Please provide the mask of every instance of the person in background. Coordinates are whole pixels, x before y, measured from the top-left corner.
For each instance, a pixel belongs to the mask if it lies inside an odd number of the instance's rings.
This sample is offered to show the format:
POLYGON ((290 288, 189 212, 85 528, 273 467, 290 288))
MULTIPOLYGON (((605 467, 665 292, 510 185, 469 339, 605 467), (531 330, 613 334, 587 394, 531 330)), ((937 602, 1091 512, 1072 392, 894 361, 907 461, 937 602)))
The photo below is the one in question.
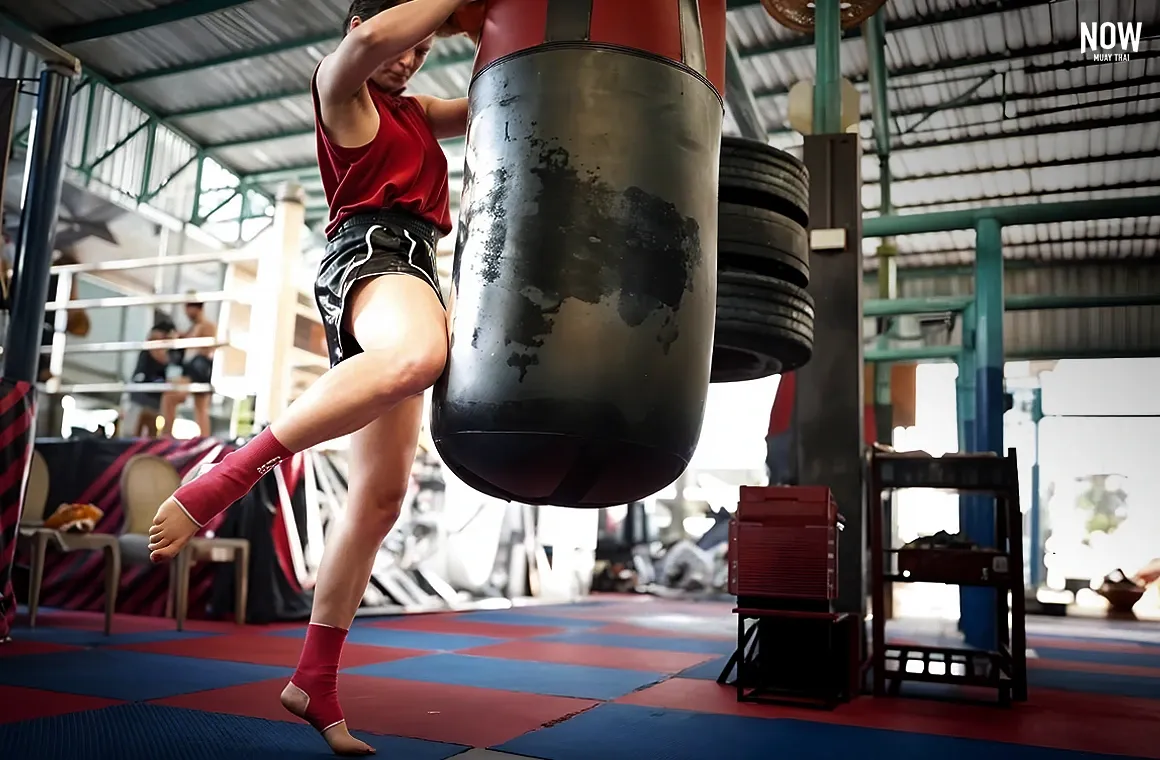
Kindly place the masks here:
MULTIPOLYGON (((209 384, 212 379, 214 348, 195 348, 186 350, 175 368, 171 364, 170 379, 176 383, 209 384)), ((204 302, 190 302, 185 305, 185 313, 191 327, 177 337, 185 339, 204 338, 215 338, 217 334, 217 325, 205 316, 204 302)), ((161 435, 168 436, 172 434, 172 428, 177 409, 189 394, 183 391, 166 391, 161 398, 161 411, 164 420, 161 435)), ((201 436, 208 437, 211 433, 211 423, 209 411, 211 394, 202 392, 193 394, 195 418, 201 436)))
MULTIPOLYGON (((130 423, 129 436, 153 438, 158 434, 157 419, 160 413, 163 394, 159 392, 135 391, 129 394, 131 406, 127 417, 130 423)), ((136 384, 166 382, 170 357, 168 349, 141 350, 130 382, 136 384)), ((177 328, 170 322, 162 321, 154 325, 149 332, 147 340, 158 341, 174 337, 177 328)))

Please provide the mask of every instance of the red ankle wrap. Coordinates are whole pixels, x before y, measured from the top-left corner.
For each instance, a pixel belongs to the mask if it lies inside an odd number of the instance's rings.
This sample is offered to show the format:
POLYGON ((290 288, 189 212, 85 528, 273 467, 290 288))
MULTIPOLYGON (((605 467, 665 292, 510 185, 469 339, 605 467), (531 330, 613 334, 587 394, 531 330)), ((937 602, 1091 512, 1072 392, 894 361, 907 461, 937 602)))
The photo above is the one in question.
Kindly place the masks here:
POLYGON ((337 671, 348 630, 312 623, 308 627, 305 641, 296 672, 291 679, 291 683, 306 693, 309 699, 304 719, 320 733, 344 720, 337 693, 337 671))
POLYGON ((191 519, 200 526, 205 526, 211 520, 243 496, 267 473, 283 460, 294 454, 284 447, 267 428, 248 443, 226 456, 209 470, 178 489, 173 497, 191 519))

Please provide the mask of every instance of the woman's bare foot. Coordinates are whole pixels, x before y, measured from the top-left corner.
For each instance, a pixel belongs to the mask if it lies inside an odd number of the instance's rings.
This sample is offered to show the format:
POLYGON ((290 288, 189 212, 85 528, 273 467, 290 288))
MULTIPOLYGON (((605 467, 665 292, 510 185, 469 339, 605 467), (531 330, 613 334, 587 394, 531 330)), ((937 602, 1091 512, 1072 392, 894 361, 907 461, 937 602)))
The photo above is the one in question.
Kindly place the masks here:
POLYGON ((174 558, 189 540, 202 528, 191 519, 174 498, 170 497, 159 507, 149 531, 149 541, 150 561, 160 562, 174 558))
MULTIPOLYGON (((344 721, 328 727, 321 731, 321 734, 336 756, 365 756, 375 754, 374 748, 351 735, 344 721)), ((306 720, 306 714, 310 699, 304 691, 293 684, 288 683, 281 695, 281 702, 285 709, 297 717, 306 720)))

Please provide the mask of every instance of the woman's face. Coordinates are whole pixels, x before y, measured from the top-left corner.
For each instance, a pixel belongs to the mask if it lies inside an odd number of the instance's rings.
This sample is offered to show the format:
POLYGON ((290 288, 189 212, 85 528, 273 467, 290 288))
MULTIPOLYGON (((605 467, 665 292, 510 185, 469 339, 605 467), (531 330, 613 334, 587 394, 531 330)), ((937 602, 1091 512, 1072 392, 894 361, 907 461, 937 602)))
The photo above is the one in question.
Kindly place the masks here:
MULTIPOLYGON (((392 94, 402 92, 415 73, 420 69, 430 53, 434 40, 433 35, 399 56, 383 62, 370 77, 370 81, 383 90, 392 94)), ((362 23, 361 18, 355 17, 351 22, 351 30, 362 23)))
POLYGON ((370 78, 379 87, 387 92, 394 93, 402 92, 406 87, 409 81, 422 66, 429 54, 433 43, 433 38, 429 38, 397 58, 384 62, 370 78))

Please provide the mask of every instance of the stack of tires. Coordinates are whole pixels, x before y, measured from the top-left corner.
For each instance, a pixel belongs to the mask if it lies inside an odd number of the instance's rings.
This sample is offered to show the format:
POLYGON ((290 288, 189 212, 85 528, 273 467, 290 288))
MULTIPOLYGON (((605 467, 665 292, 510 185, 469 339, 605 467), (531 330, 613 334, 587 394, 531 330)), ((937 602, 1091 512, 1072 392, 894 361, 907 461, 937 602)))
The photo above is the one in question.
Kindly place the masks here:
POLYGON ((811 360, 813 345, 814 301, 805 289, 809 283, 809 200, 807 168, 795 157, 761 142, 727 136, 722 142, 719 182, 718 289, 711 383, 752 380, 796 369, 811 360))

